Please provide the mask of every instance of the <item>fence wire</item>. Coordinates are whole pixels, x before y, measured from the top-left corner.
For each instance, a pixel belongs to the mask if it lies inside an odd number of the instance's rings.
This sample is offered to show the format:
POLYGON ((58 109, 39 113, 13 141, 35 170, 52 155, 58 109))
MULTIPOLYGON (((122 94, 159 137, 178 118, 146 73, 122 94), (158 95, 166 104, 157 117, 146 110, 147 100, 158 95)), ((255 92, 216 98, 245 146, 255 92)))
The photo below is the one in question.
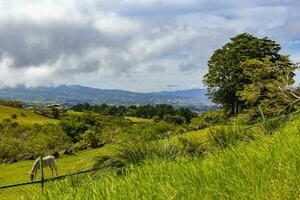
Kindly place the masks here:
POLYGON ((86 182, 90 179, 83 180, 85 176, 80 176, 82 175, 94 171, 94 169, 87 169, 89 170, 85 170, 54 177, 45 179, 44 180, 40 179, 36 181, 30 182, 26 182, 14 184, 4 185, 0 186, 0 200, 5 200, 28 199, 32 199, 37 196, 39 196, 43 193, 44 189, 50 188, 51 187, 55 184, 63 183, 63 181, 67 178, 72 182, 74 183, 74 187, 76 187, 77 186, 79 182, 86 182))

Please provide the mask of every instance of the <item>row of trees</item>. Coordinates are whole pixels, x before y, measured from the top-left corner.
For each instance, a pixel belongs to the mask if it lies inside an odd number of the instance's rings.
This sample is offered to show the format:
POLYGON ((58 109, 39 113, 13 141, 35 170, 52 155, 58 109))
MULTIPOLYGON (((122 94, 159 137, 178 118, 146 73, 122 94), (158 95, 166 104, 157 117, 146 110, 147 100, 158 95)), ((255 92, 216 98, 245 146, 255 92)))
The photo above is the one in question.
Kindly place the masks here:
POLYGON ((283 55, 279 53, 281 49, 280 45, 273 41, 267 38, 258 38, 245 32, 232 38, 230 42, 226 44, 221 48, 216 50, 208 61, 209 72, 204 77, 204 83, 208 89, 208 94, 210 98, 214 103, 221 104, 229 116, 233 116, 243 112, 251 113, 254 116, 259 114, 259 110, 263 110, 266 115, 274 115, 287 112, 293 110, 295 105, 300 101, 300 95, 297 95, 297 89, 292 87, 295 75, 294 71, 298 68, 296 64, 293 64, 287 55, 283 55))
POLYGON ((84 104, 80 104, 74 105, 71 109, 78 112, 87 111, 93 111, 93 112, 105 115, 124 116, 129 116, 143 118, 159 120, 165 119, 165 121, 172 122, 179 124, 181 124, 185 122, 190 123, 191 119, 198 115, 193 112, 188 108, 181 107, 177 109, 173 108, 173 106, 167 104, 147 105, 139 105, 141 106, 132 105, 128 107, 122 106, 111 106, 106 104, 98 105, 91 105, 86 103, 84 104))
POLYGON ((12 100, 1 100, 0 98, 0 105, 13 107, 17 107, 21 108, 23 106, 23 102, 22 101, 12 100))

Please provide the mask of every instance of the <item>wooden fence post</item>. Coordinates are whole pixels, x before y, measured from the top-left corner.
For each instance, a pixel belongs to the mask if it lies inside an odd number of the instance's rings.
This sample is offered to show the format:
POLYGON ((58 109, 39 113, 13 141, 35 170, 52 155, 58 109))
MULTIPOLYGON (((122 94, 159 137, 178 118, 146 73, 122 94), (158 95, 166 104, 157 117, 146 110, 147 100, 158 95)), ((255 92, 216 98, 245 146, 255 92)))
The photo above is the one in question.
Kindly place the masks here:
POLYGON ((44 157, 40 156, 40 164, 41 178, 41 183, 42 191, 44 188, 44 178, 43 163, 42 158, 44 157))

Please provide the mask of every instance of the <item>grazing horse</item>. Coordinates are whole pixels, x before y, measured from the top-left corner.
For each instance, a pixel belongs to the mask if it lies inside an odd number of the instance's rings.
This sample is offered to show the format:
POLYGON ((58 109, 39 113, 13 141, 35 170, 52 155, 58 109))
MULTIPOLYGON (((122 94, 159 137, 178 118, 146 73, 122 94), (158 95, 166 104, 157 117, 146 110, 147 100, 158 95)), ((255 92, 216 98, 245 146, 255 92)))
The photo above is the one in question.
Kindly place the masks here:
POLYGON ((37 158, 33 165, 31 171, 29 173, 29 177, 31 181, 33 181, 37 171, 40 167, 40 159, 42 158, 43 166, 46 167, 44 166, 49 166, 52 172, 52 177, 53 175, 53 167, 56 173, 56 177, 58 175, 57 172, 57 166, 55 162, 55 158, 56 157, 48 155, 50 156, 43 157, 39 157, 38 160, 37 158))

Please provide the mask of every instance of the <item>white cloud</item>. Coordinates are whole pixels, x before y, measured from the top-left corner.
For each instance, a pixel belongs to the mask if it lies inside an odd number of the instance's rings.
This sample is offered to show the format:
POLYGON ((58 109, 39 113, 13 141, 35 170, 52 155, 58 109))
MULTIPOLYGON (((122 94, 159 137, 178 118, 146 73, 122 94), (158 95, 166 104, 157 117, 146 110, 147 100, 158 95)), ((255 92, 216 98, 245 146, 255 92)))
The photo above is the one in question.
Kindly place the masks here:
POLYGON ((222 46, 234 35, 243 32, 249 32, 260 36, 268 36, 281 42, 286 52, 296 59, 299 53, 294 49, 289 49, 290 42, 299 40, 297 6, 299 1, 280 0, 268 1, 248 0, 244 1, 194 0, 89 0, 85 1, 79 0, 68 1, 50 0, 20 0, 10 1, 0 0, 0 85, 14 85, 22 83, 29 86, 57 84, 63 83, 70 84, 84 84, 96 87, 129 89, 142 91, 168 89, 165 85, 178 85, 177 89, 188 88, 192 85, 201 87, 202 76, 207 70, 206 63, 214 50, 222 46), (17 74, 23 74, 18 79, 14 78, 17 74))

